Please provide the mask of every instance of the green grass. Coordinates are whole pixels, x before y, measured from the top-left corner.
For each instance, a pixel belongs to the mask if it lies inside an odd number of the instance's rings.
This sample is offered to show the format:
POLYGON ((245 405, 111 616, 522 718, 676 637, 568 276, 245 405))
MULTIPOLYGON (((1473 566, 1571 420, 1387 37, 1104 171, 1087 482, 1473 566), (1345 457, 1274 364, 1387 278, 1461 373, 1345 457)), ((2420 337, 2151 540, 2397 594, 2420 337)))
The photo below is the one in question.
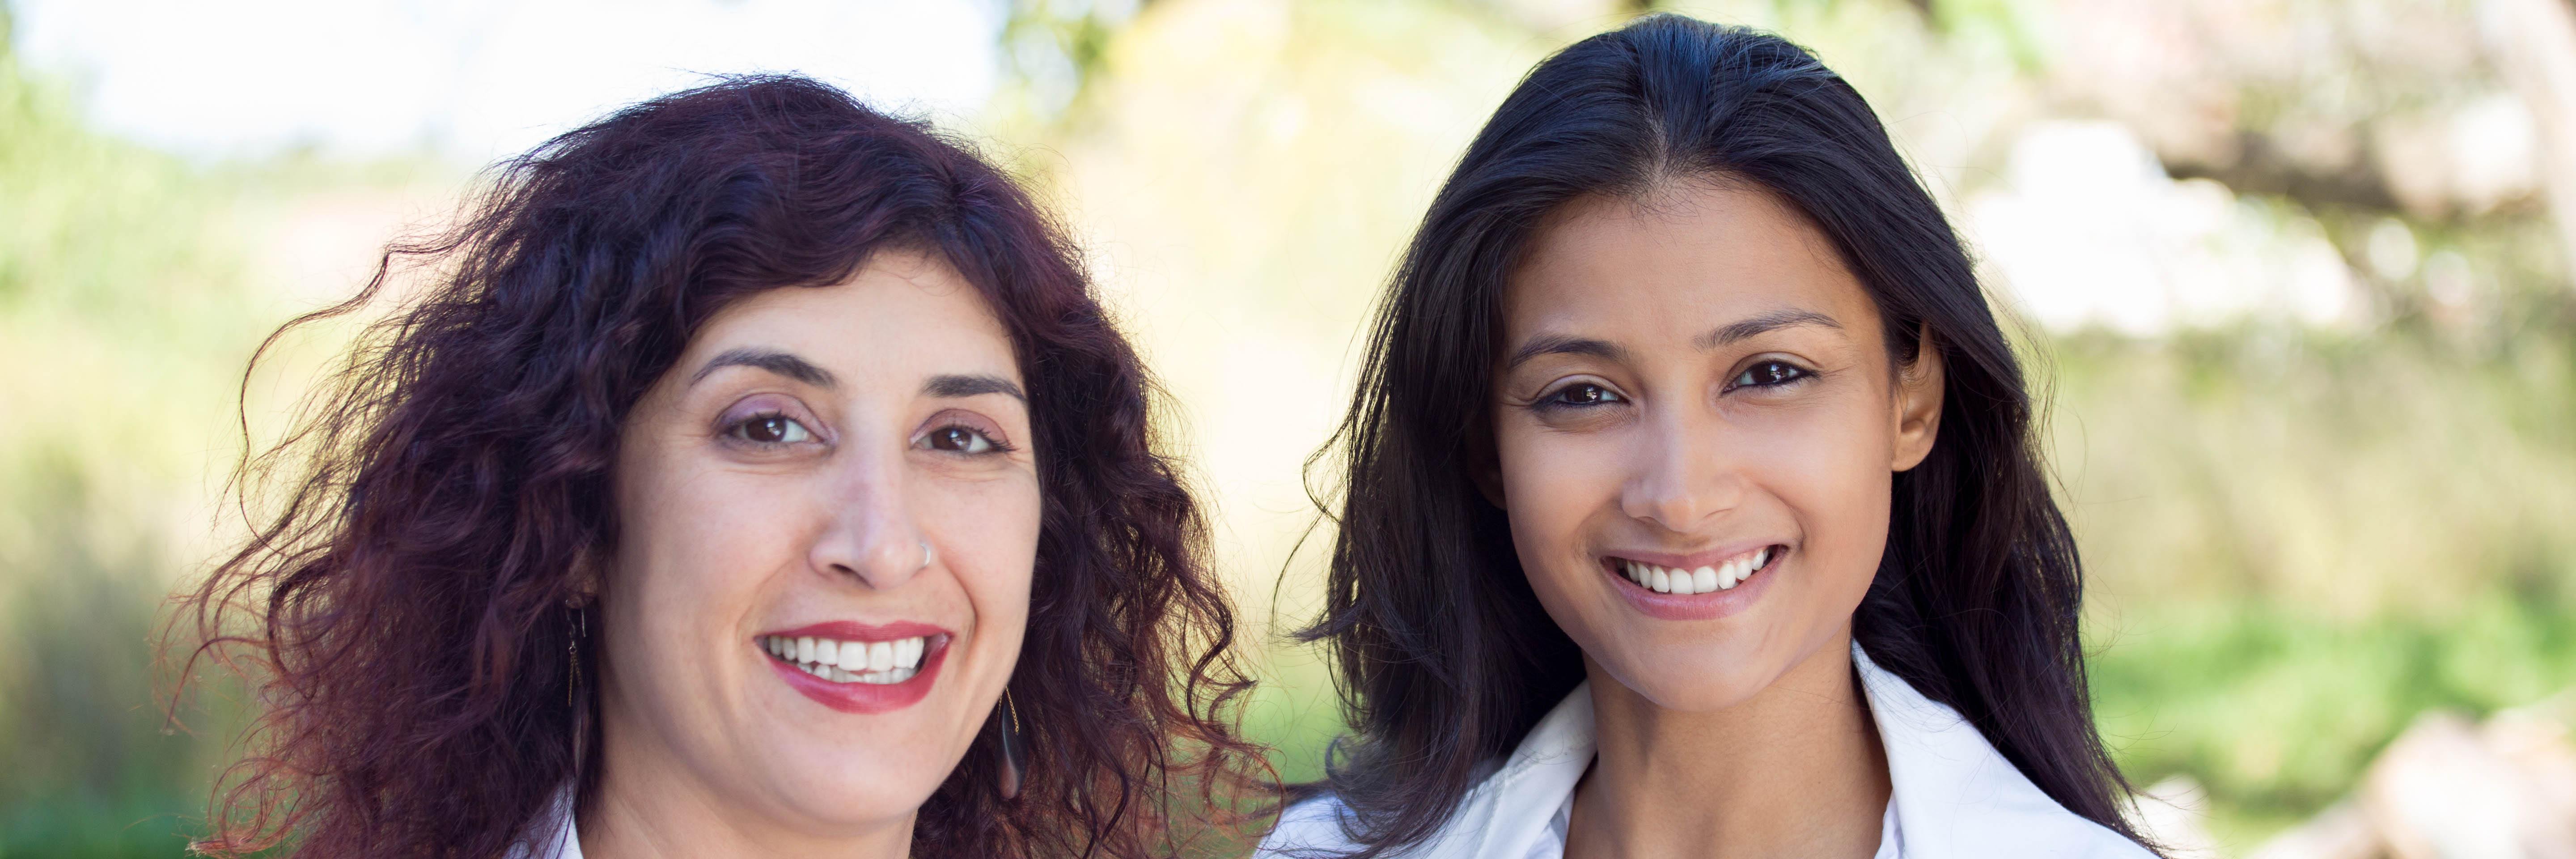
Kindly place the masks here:
POLYGON ((2453 622, 2438 622, 2383 616, 2355 622, 2321 616, 2311 609, 2261 602, 2158 606, 2093 626, 2091 664, 2098 723, 2123 767, 2141 786, 2171 774, 2188 774, 2208 790, 2214 812, 2211 828, 2224 841, 2245 849, 2348 794, 2367 762, 2422 711, 2442 709, 2479 714, 2544 698, 2576 682, 2576 628, 2563 607, 2490 593, 2453 622))

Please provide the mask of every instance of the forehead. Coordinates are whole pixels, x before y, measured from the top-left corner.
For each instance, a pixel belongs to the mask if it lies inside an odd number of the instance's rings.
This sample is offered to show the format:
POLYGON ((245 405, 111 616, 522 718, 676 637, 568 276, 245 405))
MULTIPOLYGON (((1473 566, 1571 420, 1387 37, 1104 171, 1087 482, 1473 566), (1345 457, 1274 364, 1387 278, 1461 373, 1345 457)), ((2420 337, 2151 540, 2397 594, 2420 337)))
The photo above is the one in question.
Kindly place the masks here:
POLYGON ((1007 331, 982 295, 940 256, 907 250, 878 252, 849 280, 827 287, 785 287, 748 296, 722 309, 701 328, 687 352, 698 359, 735 347, 758 346, 790 350, 852 379, 920 372, 953 372, 969 369, 1017 380, 1019 375, 1007 331))
POLYGON ((1780 310, 1811 310, 1842 321, 1844 336, 1874 335, 1879 322, 1874 303, 1828 239, 1804 214, 1765 189, 1744 183, 1690 182, 1663 187, 1641 198, 1591 195, 1563 204, 1538 225, 1503 297, 1507 340, 1566 328, 1599 335, 1606 325, 1634 335, 1676 334, 1692 338, 1717 325, 1780 310))

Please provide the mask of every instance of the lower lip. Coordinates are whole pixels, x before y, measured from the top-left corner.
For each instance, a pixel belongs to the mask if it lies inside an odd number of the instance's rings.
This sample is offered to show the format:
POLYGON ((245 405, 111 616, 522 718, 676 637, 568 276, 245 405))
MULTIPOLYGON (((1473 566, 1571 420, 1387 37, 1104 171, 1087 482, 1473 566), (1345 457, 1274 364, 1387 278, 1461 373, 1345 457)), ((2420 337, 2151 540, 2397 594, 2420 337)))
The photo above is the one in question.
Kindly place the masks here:
POLYGON ((1733 588, 1713 592, 1684 595, 1658 592, 1637 584, 1611 567, 1614 562, 1606 560, 1599 566, 1612 581, 1616 591, 1641 613, 1663 620, 1694 621, 1722 619, 1744 611, 1761 597, 1785 560, 1784 550, 1775 548, 1768 564, 1733 588))
POLYGON ((908 707, 924 699, 930 690, 950 645, 944 643, 924 654, 919 673, 903 682, 894 684, 846 683, 834 682, 814 675, 765 653, 760 655, 788 685, 812 700, 841 712, 865 714, 884 713, 908 707))

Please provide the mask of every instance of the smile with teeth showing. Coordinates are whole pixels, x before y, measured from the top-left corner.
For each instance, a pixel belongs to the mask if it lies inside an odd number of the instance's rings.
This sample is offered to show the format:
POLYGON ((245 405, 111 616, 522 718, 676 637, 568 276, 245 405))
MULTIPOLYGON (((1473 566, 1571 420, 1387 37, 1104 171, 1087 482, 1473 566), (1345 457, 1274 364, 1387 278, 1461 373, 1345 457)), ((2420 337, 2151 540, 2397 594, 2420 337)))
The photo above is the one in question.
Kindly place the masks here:
POLYGON ((1610 558, 1611 564, 1631 581, 1654 592, 1686 595, 1718 592, 1732 589, 1751 577, 1756 571, 1765 570, 1777 547, 1767 547, 1726 560, 1718 564, 1689 569, 1669 568, 1624 558, 1610 558))
POLYGON ((885 685, 901 683, 915 676, 933 638, 946 639, 945 635, 916 637, 891 641, 866 642, 772 635, 762 637, 762 645, 773 658, 786 662, 817 677, 834 682, 885 685))

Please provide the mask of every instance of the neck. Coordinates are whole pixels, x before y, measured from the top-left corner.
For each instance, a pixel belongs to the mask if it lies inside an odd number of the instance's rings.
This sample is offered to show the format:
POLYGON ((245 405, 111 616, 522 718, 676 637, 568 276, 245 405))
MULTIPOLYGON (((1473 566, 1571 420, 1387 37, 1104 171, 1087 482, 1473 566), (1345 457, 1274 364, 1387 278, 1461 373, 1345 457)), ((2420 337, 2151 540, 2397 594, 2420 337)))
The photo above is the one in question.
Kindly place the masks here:
POLYGON ((1576 792, 1567 856, 1682 857, 1869 857, 1876 851, 1891 790, 1885 756, 1851 663, 1847 633, 1819 650, 1743 703, 1715 712, 1683 712, 1662 708, 1586 662, 1596 714, 1597 758, 1576 792))
POLYGON ((783 810, 787 803, 764 803, 754 799, 758 791, 712 784, 644 730, 616 717, 618 708, 606 706, 603 715, 598 787, 577 812, 577 830, 583 855, 592 859, 649 859, 714 856, 771 857, 800 856, 857 857, 861 859, 904 859, 908 856, 915 814, 875 826, 854 828, 807 818, 783 810))

